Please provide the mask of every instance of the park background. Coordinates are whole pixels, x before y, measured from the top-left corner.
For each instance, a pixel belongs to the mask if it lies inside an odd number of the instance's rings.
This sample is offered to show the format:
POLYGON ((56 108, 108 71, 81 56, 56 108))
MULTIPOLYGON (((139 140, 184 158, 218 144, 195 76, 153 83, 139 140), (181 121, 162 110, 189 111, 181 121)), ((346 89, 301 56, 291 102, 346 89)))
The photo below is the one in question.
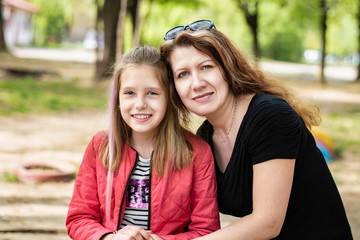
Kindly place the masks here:
MULTIPOLYGON (((40 182, 27 179, 19 180, 14 171, 26 163, 46 162, 79 165, 86 146, 92 136, 98 131, 107 128, 107 97, 112 64, 125 52, 138 44, 147 44, 159 47, 166 31, 177 25, 185 25, 199 19, 212 19, 219 30, 229 36, 231 40, 251 58, 257 60, 266 73, 287 83, 301 99, 321 106, 323 121, 319 128, 314 130, 320 140, 322 151, 330 156, 329 165, 342 196, 355 239, 360 239, 360 83, 358 79, 360 30, 360 1, 354 0, 199 0, 195 1, 157 0, 0 0, 4 32, 0 31, 0 233, 0 239, 68 239, 64 223, 74 181, 40 182)), ((224 226, 234 220, 228 216, 221 215, 224 226)), ((193 129, 200 123, 196 120, 193 129)))

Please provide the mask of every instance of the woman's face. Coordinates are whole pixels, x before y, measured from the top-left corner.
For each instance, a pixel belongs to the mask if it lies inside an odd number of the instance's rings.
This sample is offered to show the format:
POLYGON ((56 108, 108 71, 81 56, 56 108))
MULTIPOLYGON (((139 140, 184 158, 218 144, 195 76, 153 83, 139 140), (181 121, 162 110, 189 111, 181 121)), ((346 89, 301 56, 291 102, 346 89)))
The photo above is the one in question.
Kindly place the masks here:
POLYGON ((191 46, 178 47, 171 53, 170 58, 174 79, 176 89, 184 105, 191 111, 199 115, 207 117, 216 114, 230 96, 228 83, 225 81, 220 68, 212 59, 212 58, 191 46))

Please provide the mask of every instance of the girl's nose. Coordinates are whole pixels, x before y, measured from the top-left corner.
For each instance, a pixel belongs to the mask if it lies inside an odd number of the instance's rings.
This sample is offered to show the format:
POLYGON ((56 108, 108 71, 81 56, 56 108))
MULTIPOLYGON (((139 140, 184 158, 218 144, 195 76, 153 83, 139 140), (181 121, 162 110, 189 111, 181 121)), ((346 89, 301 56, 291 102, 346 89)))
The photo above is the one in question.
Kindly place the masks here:
POLYGON ((200 75, 201 74, 196 73, 192 75, 192 88, 193 90, 197 90, 201 89, 206 85, 205 82, 200 75))
POLYGON ((139 96, 137 99, 135 107, 137 108, 135 109, 143 109, 147 107, 146 101, 145 101, 144 97, 139 96))

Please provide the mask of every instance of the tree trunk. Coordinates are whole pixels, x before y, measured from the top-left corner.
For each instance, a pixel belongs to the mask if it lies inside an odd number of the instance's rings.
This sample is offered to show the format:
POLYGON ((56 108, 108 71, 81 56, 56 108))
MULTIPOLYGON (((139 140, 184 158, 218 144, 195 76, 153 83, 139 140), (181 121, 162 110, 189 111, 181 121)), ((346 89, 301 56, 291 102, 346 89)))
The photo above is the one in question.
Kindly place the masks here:
POLYGON ((102 53, 99 48, 100 37, 100 33, 103 29, 101 25, 102 25, 103 21, 103 6, 100 5, 99 0, 95 0, 96 8, 96 20, 95 24, 96 38, 98 44, 95 50, 96 60, 95 62, 96 66, 96 72, 98 72, 98 70, 101 66, 100 67, 103 58, 102 53))
POLYGON ((358 72, 357 76, 356 81, 360 81, 360 0, 358 2, 358 11, 357 15, 358 27, 358 64, 357 68, 358 72))
POLYGON ((246 21, 250 28, 253 38, 253 51, 254 57, 258 60, 260 57, 260 51, 258 39, 258 1, 253 2, 254 5, 253 8, 249 6, 250 2, 246 0, 238 0, 238 5, 240 8, 244 13, 246 21), (251 12, 250 13, 250 8, 255 9, 251 12))
POLYGON ((101 79, 105 78, 110 77, 112 73, 112 69, 116 59, 116 51, 117 25, 119 17, 120 5, 120 0, 105 0, 103 10, 104 34, 104 44, 103 57, 102 61, 97 65, 95 79, 97 81, 103 80, 101 79))
POLYGON ((129 4, 128 5, 128 10, 130 14, 132 23, 133 31, 133 47, 135 47, 139 45, 140 39, 140 24, 141 20, 140 15, 140 8, 142 1, 143 0, 136 0, 132 1, 130 0, 129 4))
POLYGON ((0 52, 7 52, 7 49, 5 40, 4 35, 4 27, 2 11, 2 0, 0 0, 0 52))
POLYGON ((325 66, 326 50, 326 42, 327 22, 327 11, 326 0, 321 0, 320 3, 321 21, 320 19, 321 37, 322 50, 321 55, 321 66, 319 82, 322 85, 326 83, 324 73, 325 66))
POLYGON ((117 26, 117 31, 116 35, 117 37, 116 58, 117 60, 121 58, 123 51, 123 28, 125 20, 127 9, 127 0, 120 0, 120 8, 117 26))

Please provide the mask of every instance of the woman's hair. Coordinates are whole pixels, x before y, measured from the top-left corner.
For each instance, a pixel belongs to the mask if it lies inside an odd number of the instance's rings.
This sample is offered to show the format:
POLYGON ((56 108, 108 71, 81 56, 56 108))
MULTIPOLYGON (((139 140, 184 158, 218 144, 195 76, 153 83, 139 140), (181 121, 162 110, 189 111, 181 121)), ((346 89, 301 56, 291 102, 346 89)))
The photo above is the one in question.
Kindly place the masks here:
MULTIPOLYGON (((170 57, 172 52, 176 47, 185 46, 192 46, 196 49, 212 58, 220 68, 225 80, 229 84, 229 88, 235 96, 243 94, 265 93, 274 95, 286 100, 302 118, 309 129, 313 126, 319 125, 321 121, 319 114, 319 108, 315 105, 308 105, 300 102, 283 83, 277 80, 269 78, 259 69, 258 64, 254 63, 247 59, 241 51, 235 47, 228 37, 214 28, 210 30, 190 31, 189 30, 183 31, 173 40, 164 41, 161 46, 160 50, 162 59, 168 66, 168 73, 171 79, 173 79, 171 68, 170 57)), ((184 118, 189 118, 189 112, 181 101, 178 95, 174 97, 184 118)), ((172 81, 172 88, 175 88, 174 81, 172 81)))
MULTIPOLYGON (((112 114, 112 121, 111 121, 114 140, 113 155, 114 161, 111 168, 113 171, 119 167, 122 157, 124 144, 130 139, 132 131, 130 127, 125 122, 120 112, 119 107, 120 103, 119 96, 122 75, 125 70, 131 67, 145 65, 150 66, 155 71, 168 100, 165 116, 157 128, 154 141, 155 145, 152 157, 152 166, 158 176, 163 176, 167 170, 168 166, 172 166, 173 170, 179 170, 184 166, 189 166, 191 160, 192 152, 191 145, 185 139, 184 135, 187 131, 181 126, 180 121, 179 114, 172 100, 174 92, 169 86, 170 82, 165 64, 160 59, 160 53, 156 48, 149 46, 139 46, 124 55, 120 61, 115 66, 113 77, 113 93, 109 94, 114 96, 110 103, 112 114)), ((109 155, 108 136, 105 136, 100 155, 105 168, 109 169, 109 155)), ((146 79, 141 80, 146 82, 146 79)))

